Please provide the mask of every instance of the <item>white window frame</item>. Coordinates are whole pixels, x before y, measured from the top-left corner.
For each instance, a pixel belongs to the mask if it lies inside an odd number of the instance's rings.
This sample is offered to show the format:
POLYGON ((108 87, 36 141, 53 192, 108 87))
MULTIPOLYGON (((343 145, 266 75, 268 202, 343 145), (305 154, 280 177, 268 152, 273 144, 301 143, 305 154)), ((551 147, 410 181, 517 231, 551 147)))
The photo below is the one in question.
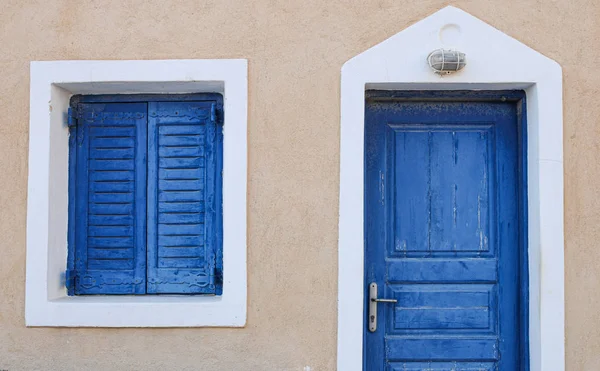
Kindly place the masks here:
POLYGON ((247 297, 246 233, 247 150, 247 61, 243 59, 216 60, 81 61, 36 61, 31 63, 28 201, 27 210, 27 256, 25 317, 27 326, 108 327, 240 327, 245 325, 247 297), (223 294, 219 296, 184 295, 106 296, 67 296, 65 281, 67 258, 68 179, 68 140, 67 113, 70 97, 76 94, 194 93, 199 92, 214 92, 223 94, 225 119, 224 129, 223 202, 223 259, 224 271, 223 294))
POLYGON ((362 371, 364 316, 363 308, 364 278, 364 114, 366 89, 408 90, 489 90, 524 89, 527 101, 528 241, 529 271, 529 342, 531 371, 564 371, 564 270, 562 69, 556 62, 542 55, 465 12, 453 7, 447 7, 441 10, 346 62, 342 69, 341 95, 340 214, 339 228, 338 335, 337 364, 340 371, 362 371), (432 51, 441 47, 454 48, 466 53, 467 66, 456 74, 440 77, 427 66, 426 56, 432 51))

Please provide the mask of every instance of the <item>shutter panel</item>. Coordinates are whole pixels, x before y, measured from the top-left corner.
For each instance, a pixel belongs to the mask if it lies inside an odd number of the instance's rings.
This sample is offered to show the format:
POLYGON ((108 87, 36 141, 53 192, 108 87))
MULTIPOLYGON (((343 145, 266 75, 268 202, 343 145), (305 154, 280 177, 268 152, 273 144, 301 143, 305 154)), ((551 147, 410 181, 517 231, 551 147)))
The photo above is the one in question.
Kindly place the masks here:
POLYGON ((92 103, 78 105, 76 156, 75 215, 75 264, 75 294, 145 294, 146 229, 146 161, 147 105, 143 103, 92 103))
POLYGON ((216 194, 217 166, 217 154, 220 136, 216 134, 215 102, 149 102, 148 183, 148 293, 199 294, 211 294, 220 293, 215 277, 217 234, 217 207, 220 203, 220 196, 216 194))

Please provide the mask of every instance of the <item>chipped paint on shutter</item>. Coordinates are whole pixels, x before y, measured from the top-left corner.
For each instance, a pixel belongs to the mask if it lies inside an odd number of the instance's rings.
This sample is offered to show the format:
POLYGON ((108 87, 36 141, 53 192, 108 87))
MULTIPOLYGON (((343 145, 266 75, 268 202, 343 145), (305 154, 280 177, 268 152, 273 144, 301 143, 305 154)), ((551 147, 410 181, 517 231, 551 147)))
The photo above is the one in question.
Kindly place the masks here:
POLYGON ((217 138, 217 127, 214 112, 215 102, 149 102, 148 223, 148 293, 204 293, 213 294, 221 292, 216 289, 215 271, 217 264, 216 246, 218 230, 216 216, 220 203, 220 197, 216 190, 217 162, 218 143, 217 138))
POLYGON ((76 155, 76 160, 69 165, 75 168, 75 200, 70 218, 72 238, 73 270, 68 279, 72 284, 71 294, 145 294, 145 276, 146 246, 145 239, 146 209, 145 204, 146 152, 146 103, 104 103, 86 104, 80 103, 76 128, 77 142, 71 141, 71 156, 76 155))

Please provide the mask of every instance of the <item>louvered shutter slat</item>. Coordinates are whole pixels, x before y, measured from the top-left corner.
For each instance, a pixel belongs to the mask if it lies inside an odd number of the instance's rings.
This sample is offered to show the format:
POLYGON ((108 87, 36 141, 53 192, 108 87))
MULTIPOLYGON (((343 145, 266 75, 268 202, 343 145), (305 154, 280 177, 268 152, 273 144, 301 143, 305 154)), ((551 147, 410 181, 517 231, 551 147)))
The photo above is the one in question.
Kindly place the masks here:
POLYGON ((95 103, 91 104, 78 104, 79 118, 76 131, 76 193, 75 250, 74 259, 75 276, 74 294, 145 294, 146 278, 145 264, 146 258, 145 228, 146 220, 146 163, 147 105, 143 103, 95 103))
POLYGON ((149 112, 148 127, 149 133, 148 152, 148 293, 171 293, 178 294, 203 293, 216 294, 215 283, 215 202, 215 179, 216 159, 215 155, 216 125, 214 118, 214 102, 150 102, 148 108, 149 112))

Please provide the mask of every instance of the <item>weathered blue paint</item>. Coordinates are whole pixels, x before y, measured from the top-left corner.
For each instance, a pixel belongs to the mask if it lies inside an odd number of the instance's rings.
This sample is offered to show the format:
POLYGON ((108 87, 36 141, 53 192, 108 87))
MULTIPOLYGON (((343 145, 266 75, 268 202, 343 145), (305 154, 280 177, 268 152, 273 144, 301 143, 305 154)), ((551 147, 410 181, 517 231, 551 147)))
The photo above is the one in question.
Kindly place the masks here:
POLYGON ((222 96, 215 94, 191 94, 183 96, 133 95, 113 96, 77 96, 72 99, 68 122, 70 131, 69 184, 69 246, 66 282, 69 295, 92 294, 154 294, 158 293, 195 294, 222 294, 222 203, 221 180, 222 158, 222 96))
POLYGON ((78 103, 107 103, 116 102, 123 103, 128 102, 133 103, 137 102, 141 103, 154 102, 174 102, 195 101, 200 102, 204 101, 211 102, 215 102, 219 111, 222 110, 222 103, 223 99, 221 94, 217 93, 192 93, 188 94, 175 94, 171 95, 157 94, 126 94, 88 95, 76 95, 71 98, 71 105, 78 103))
POLYGON ((389 371, 421 371, 425 370, 430 371, 497 371, 495 362, 479 362, 475 363, 469 362, 415 362, 410 364, 400 363, 390 363, 389 367, 389 371))
POLYGON ((148 212, 148 293, 215 293, 216 241, 215 215, 217 211, 216 182, 217 167, 216 118, 214 114, 215 102, 150 102, 149 107, 148 212))
POLYGON ((214 107, 214 119, 217 123, 215 145, 215 158, 216 162, 215 177, 215 232, 214 234, 215 238, 215 295, 221 295, 223 288, 223 227, 223 222, 222 218, 223 214, 222 186, 223 174, 223 132, 222 127, 224 120, 222 102, 218 99, 214 107))
POLYGON ((525 165, 523 146, 522 108, 524 103, 522 92, 483 93, 479 95, 463 92, 439 93, 369 92, 366 106, 365 149, 365 308, 368 308, 367 285, 372 282, 379 284, 379 297, 398 299, 397 304, 379 304, 377 332, 365 332, 364 370, 451 370, 527 370, 527 302, 525 222, 526 218, 525 165))
POLYGON ((518 147, 521 152, 519 159, 518 171, 519 175, 518 184, 520 185, 519 194, 519 204, 518 202, 520 220, 519 227, 519 241, 520 245, 519 254, 520 268, 519 266, 520 280, 520 316, 518 317, 520 333, 520 357, 523 365, 522 370, 529 371, 529 310, 528 306, 529 300, 529 278, 528 255, 528 234, 527 223, 528 219, 527 164, 527 108, 526 97, 523 91, 518 91, 521 95, 520 99, 516 102, 519 128, 518 133, 518 147))
POLYGON ((425 101, 446 102, 516 102, 518 106, 524 103, 525 95, 524 91, 520 90, 477 91, 469 90, 443 91, 425 91, 403 90, 368 90, 365 97, 369 100, 388 101, 401 100, 406 102, 413 101, 421 102, 425 101))
POLYGON ((146 214, 145 203, 138 203, 140 199, 145 200, 146 165, 146 103, 119 103, 93 104, 79 103, 77 107, 78 118, 75 145, 76 164, 75 185, 75 210, 70 219, 75 221, 75 244, 70 246, 74 253, 74 294, 145 294, 145 263, 146 257, 145 234, 146 214))
POLYGON ((75 282, 76 278, 75 263, 75 257, 76 221, 75 217, 76 213, 77 177, 76 178, 77 170, 77 156, 75 155, 77 148, 76 140, 77 138, 77 111, 75 107, 69 107, 68 112, 67 123, 69 131, 69 166, 68 171, 69 175, 68 190, 68 230, 67 241, 68 245, 67 264, 67 269, 65 277, 65 283, 68 295, 75 295, 75 282))

